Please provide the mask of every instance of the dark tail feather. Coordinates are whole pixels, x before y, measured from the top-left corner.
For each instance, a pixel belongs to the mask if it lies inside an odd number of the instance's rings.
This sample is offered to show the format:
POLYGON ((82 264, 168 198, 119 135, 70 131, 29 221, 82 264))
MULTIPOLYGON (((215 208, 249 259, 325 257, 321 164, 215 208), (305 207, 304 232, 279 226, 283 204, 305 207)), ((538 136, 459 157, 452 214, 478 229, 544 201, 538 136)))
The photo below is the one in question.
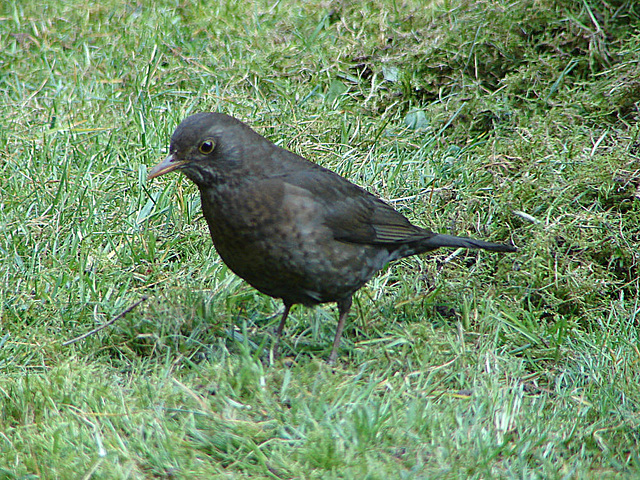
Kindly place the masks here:
POLYGON ((423 251, 427 251, 443 247, 477 249, 481 249, 498 252, 513 252, 518 251, 516 247, 512 245, 487 242, 470 238, 460 237, 444 234, 435 234, 435 235, 419 242, 419 249, 425 248, 423 251))

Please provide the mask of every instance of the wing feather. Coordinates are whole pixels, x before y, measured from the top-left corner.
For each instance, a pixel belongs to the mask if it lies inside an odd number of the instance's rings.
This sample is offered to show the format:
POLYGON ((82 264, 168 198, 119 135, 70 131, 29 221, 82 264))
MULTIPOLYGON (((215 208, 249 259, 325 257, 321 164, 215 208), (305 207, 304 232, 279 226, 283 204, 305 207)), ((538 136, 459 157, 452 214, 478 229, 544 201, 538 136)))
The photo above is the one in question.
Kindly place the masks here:
POLYGON ((347 242, 378 245, 394 245, 413 242, 433 236, 432 232, 411 224, 406 217, 378 198, 334 173, 323 168, 319 167, 314 169, 290 174, 283 179, 285 182, 308 191, 310 196, 323 205, 324 222, 332 231, 335 239, 347 242))

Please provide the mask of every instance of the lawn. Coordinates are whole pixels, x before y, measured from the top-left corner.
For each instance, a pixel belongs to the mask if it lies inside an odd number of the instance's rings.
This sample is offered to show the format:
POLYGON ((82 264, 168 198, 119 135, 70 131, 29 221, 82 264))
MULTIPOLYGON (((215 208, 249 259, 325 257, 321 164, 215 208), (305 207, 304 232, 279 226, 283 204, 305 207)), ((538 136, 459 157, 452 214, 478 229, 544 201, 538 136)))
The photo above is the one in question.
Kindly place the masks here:
POLYGON ((379 0, 360 2, 306 0, 201 2, 6 1, 0 5, 0 263, 0 479, 265 478, 419 479, 424 478, 640 478, 640 126, 640 4, 632 0, 379 0), (335 305, 292 308, 279 357, 272 365, 267 355, 283 304, 257 292, 232 273, 217 256, 202 215, 197 187, 178 173, 147 181, 147 173, 166 153, 171 133, 184 117, 199 111, 219 111, 238 117, 273 142, 337 172, 386 200, 417 224, 435 231, 518 245, 517 254, 444 250, 392 263, 356 294, 336 366, 326 365, 337 321, 335 305))

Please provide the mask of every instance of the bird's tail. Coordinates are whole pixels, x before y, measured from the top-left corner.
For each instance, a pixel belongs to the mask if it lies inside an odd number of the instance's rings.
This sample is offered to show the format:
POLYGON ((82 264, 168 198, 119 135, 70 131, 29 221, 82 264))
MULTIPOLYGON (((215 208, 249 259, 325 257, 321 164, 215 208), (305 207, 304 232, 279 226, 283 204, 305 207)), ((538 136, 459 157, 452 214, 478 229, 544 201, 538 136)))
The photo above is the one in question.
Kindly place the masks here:
POLYGON ((436 234, 430 237, 420 240, 417 246, 418 250, 426 252, 427 251, 436 249, 441 247, 458 248, 481 249, 498 252, 514 252, 518 249, 513 245, 493 243, 475 239, 444 234, 436 234))

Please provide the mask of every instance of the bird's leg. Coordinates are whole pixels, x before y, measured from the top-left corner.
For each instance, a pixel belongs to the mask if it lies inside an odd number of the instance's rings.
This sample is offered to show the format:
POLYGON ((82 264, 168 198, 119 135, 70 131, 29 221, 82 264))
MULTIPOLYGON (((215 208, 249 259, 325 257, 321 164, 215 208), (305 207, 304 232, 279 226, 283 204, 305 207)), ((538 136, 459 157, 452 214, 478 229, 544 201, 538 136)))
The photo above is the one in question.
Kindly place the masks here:
POLYGON ((285 308, 276 332, 276 337, 272 349, 271 357, 271 361, 277 357, 278 349, 283 329, 290 310, 292 305, 285 302, 284 305, 285 308))
POLYGON ((338 352, 338 348, 340 343, 341 337, 344 327, 345 322, 352 304, 352 297, 350 296, 338 302, 337 303, 339 314, 339 318, 332 350, 328 359, 329 365, 333 365, 337 358, 338 352))

